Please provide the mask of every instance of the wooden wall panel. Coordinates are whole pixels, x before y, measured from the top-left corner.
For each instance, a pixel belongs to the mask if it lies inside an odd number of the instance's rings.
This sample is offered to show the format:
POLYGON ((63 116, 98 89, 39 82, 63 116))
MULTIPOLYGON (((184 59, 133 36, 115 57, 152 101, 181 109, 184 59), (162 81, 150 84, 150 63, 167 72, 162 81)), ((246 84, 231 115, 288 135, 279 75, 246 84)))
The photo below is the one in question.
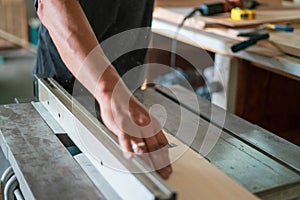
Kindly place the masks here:
POLYGON ((294 143, 300 144, 300 91, 300 82, 265 70, 252 65, 251 63, 244 61, 244 65, 239 67, 239 71, 236 102, 236 114, 251 122, 263 127, 268 130, 294 143))

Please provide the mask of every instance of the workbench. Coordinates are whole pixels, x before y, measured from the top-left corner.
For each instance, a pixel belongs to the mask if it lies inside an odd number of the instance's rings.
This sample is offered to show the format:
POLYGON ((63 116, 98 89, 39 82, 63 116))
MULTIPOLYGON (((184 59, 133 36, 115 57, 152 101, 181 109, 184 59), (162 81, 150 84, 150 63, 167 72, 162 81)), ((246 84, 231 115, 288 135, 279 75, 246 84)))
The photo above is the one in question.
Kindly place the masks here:
POLYGON ((125 159, 117 144, 116 139, 92 114, 94 106, 86 94, 72 97, 65 91, 52 79, 38 79, 39 100, 35 102, 19 104, 4 105, 0 107, 0 145, 11 166, 6 172, 6 176, 1 181, 7 199, 11 199, 13 195, 27 199, 163 199, 221 199, 255 199, 255 196, 265 199, 289 199, 300 198, 300 162, 298 158, 300 148, 293 144, 218 107, 203 99, 194 95, 194 93, 180 86, 163 87, 157 86, 135 91, 135 95, 147 108, 152 110, 154 116, 165 121, 163 129, 169 140, 174 147, 170 148, 170 155, 184 147, 183 154, 172 162, 174 172, 167 181, 163 181, 156 173, 147 171, 140 172, 134 170, 144 170, 144 165, 136 155, 130 160, 125 159), (82 152, 72 157, 66 149, 73 141, 82 152), (115 166, 122 167, 122 171, 115 170, 115 166), (166 119, 162 111, 163 107, 166 113, 166 119))
MULTIPOLYGON (((300 143, 300 138, 297 136, 300 132, 299 124, 294 123, 300 119, 299 106, 300 97, 297 92, 300 88, 300 55, 298 56, 281 53, 277 54, 276 50, 265 47, 261 45, 255 45, 237 53, 233 53, 230 48, 237 40, 226 35, 218 34, 207 29, 201 29, 201 22, 198 28, 192 28, 187 21, 187 25, 180 29, 177 40, 188 45, 206 50, 214 53, 214 64, 216 75, 214 79, 221 82, 224 88, 222 92, 217 92, 212 95, 212 102, 217 105, 223 108, 265 128, 293 142, 300 143), (284 102, 281 98, 284 97, 284 102)), ((161 37, 173 39, 178 25, 182 18, 171 17, 166 15, 164 20, 164 15, 157 12, 160 8, 158 8, 154 11, 153 28, 153 32, 161 37), (178 24, 173 22, 177 20, 178 24)), ((183 14, 189 12, 192 8, 163 8, 170 12, 183 14)), ((191 19, 192 24, 197 26, 197 19, 191 19)), ((296 40, 296 45, 300 42, 296 40)))

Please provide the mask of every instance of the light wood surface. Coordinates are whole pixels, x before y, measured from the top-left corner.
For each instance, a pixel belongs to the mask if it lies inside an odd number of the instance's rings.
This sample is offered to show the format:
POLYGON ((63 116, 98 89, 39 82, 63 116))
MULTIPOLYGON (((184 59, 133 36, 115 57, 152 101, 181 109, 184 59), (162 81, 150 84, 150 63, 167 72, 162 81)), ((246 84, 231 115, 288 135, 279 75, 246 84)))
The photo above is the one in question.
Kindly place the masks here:
MULTIPOLYGON (((252 20, 234 20, 230 19, 230 13, 224 13, 219 15, 206 17, 207 16, 195 16, 193 17, 195 21, 194 24, 195 25, 197 24, 195 22, 203 24, 205 26, 215 24, 221 25, 229 27, 236 27, 234 28, 243 27, 255 26, 266 23, 270 23, 289 22, 287 23, 296 22, 300 22, 300 9, 284 9, 280 10, 276 10, 256 10, 256 19, 252 20)), ((178 19, 174 18, 170 18, 176 14, 178 18, 182 18, 192 10, 192 8, 180 8, 175 9, 167 8, 169 9, 163 8, 156 8, 153 16, 159 19, 166 20, 170 22, 177 23, 178 19), (170 12, 174 14, 169 16, 170 12)))
MULTIPOLYGON (((2 39, 11 45, 15 45, 16 46, 21 47, 35 54, 37 53, 37 48, 30 43, 26 40, 18 37, 14 35, 0 29, 0 39, 2 39)), ((9 46, 3 46, 6 47, 11 47, 9 46)))
POLYGON ((192 7, 199 6, 201 3, 210 2, 209 0, 156 0, 155 3, 156 6, 169 7, 192 7))
POLYGON ((270 40, 281 50, 286 53, 296 56, 300 57, 300 29, 298 28, 299 29, 295 29, 294 32, 290 33, 284 32, 272 32, 270 35, 270 40))
POLYGON ((300 21, 300 12, 299 8, 294 10, 257 10, 256 13, 256 18, 253 20, 234 20, 230 19, 230 13, 225 13, 218 16, 207 17, 199 16, 198 20, 203 20, 204 22, 213 23, 219 24, 231 27, 240 27, 255 26, 260 24, 269 23, 289 22, 289 23, 297 21, 300 21))
POLYGON ((172 165, 173 167, 173 173, 167 181, 167 184, 176 191, 178 192, 178 199, 187 199, 191 200, 204 199, 258 199, 245 189, 235 182, 222 172, 216 168, 211 164, 204 158, 198 154, 170 135, 166 133, 167 139, 178 146, 170 149, 170 157, 173 158, 179 156, 172 165))
MULTIPOLYGON (((172 7, 180 7, 187 6, 191 7, 198 6, 202 3, 212 3, 212 1, 210 0, 156 0, 155 2, 157 6, 172 7)), ((258 2, 262 3, 262 6, 266 6, 274 8, 278 8, 282 6, 282 0, 261 0, 258 2)))

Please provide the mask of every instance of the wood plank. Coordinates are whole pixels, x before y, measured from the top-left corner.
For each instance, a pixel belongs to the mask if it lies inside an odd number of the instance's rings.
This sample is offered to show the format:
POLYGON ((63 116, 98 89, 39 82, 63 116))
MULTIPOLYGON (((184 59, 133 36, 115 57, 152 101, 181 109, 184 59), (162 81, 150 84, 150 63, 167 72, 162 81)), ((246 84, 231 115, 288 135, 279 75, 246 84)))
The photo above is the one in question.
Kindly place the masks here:
MULTIPOLYGON (((295 22, 300 22, 300 9, 282 9, 280 10, 256 10, 256 19, 252 20, 234 20, 230 19, 230 13, 225 13, 218 15, 206 17, 207 16, 200 16, 198 15, 193 17, 194 19, 194 25, 201 24, 204 26, 208 25, 215 24, 221 25, 229 27, 244 27, 255 26, 266 23, 275 23, 286 22, 290 23, 295 22)), ((156 18, 163 19, 173 23, 177 23, 178 19, 174 18, 171 18, 167 15, 166 8, 155 9, 154 16, 156 18), (159 12, 163 12, 166 14, 159 14, 159 12)), ((176 14, 180 19, 187 14, 193 9, 191 8, 168 8, 167 10, 174 13, 172 15, 176 14)))
POLYGON ((300 29, 298 28, 299 29, 295 29, 294 32, 289 33, 285 32, 271 32, 270 35, 270 41, 279 49, 288 54, 300 57, 300 29))
POLYGON ((260 0, 259 3, 261 3, 263 7, 274 8, 278 8, 282 7, 282 1, 284 0, 260 0))
MULTIPOLYGON (((0 6, 0 30, 7 30, 7 24, 6 15, 7 9, 5 5, 4 7, 1 3, 0 6)), ((0 49, 4 47, 11 47, 12 45, 8 42, 5 40, 2 39, 4 38, 0 38, 0 49)))
POLYGON ((173 168, 173 173, 167 181, 166 181, 169 186, 175 189, 178 193, 178 199, 185 199, 196 200, 200 198, 205 199, 258 199, 257 198, 231 179, 226 175, 216 168, 205 159, 198 154, 187 147, 181 142, 170 135, 166 134, 168 140, 177 145, 176 147, 170 150, 171 157, 175 150, 177 155, 181 151, 185 151, 183 155, 181 156, 172 164, 173 168))
MULTIPOLYGON (((193 7, 198 6, 203 3, 212 3, 212 1, 210 0, 156 0, 156 6, 171 7, 193 7)), ((262 5, 263 7, 274 8, 280 8, 282 5, 282 0, 260 0, 260 3, 264 4, 262 5)))
MULTIPOLYGON (((37 53, 37 48, 30 43, 26 40, 22 39, 21 38, 7 32, 0 29, 0 39, 5 39, 4 40, 4 44, 8 44, 2 46, 4 48, 12 47, 16 46, 21 47, 35 54, 37 53)), ((1 40, 0 41, 0 47, 1 49, 1 40)))
POLYGON ((170 7, 195 7, 200 5, 201 3, 210 2, 209 0, 156 0, 155 2, 155 6, 170 7))
POLYGON ((257 10, 256 13, 256 18, 253 20, 241 20, 239 21, 230 19, 230 13, 227 13, 221 14, 217 16, 205 17, 199 16, 198 19, 207 22, 219 24, 230 27, 244 27, 255 26, 266 23, 272 23, 289 22, 289 23, 297 21, 297 23, 300 19, 300 11, 299 9, 295 9, 293 10, 257 10))
POLYGON ((25 0, 1 0, 2 5, 14 5, 19 4, 25 0))

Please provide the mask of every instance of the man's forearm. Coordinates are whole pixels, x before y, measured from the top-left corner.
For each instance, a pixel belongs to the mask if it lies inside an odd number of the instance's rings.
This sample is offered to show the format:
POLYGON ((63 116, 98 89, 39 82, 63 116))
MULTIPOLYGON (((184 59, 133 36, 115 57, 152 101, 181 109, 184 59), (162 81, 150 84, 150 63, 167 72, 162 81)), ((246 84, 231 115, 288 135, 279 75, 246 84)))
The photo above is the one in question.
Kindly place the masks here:
POLYGON ((38 15, 41 21, 48 30, 51 37, 63 61, 71 72, 91 93, 95 94, 96 85, 98 92, 100 91, 106 92, 111 89, 118 79, 117 73, 113 68, 100 47, 96 38, 85 16, 85 15, 78 2, 74 0, 53 0, 49 1, 43 0, 38 2, 38 15), (99 79, 104 74, 104 70, 106 75, 99 79))

